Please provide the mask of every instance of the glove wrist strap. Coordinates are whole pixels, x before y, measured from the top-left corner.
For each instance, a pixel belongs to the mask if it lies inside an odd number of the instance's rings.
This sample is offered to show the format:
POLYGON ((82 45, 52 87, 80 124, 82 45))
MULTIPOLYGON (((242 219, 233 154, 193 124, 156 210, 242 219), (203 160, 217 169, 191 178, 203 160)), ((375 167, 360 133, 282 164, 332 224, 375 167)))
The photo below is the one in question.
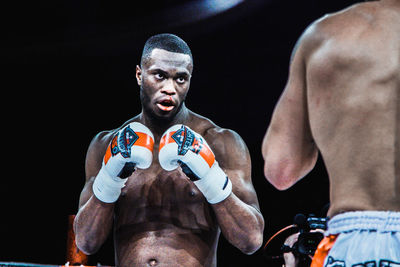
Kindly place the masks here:
POLYGON ((121 193, 121 190, 125 185, 126 180, 129 178, 123 179, 116 177, 111 177, 103 166, 96 177, 92 187, 94 195, 101 201, 107 203, 113 203, 117 201, 121 193))
POLYGON ((207 200, 210 204, 215 204, 220 202, 224 200, 231 194, 232 190, 232 184, 230 180, 227 176, 225 172, 220 168, 216 161, 214 164, 206 174, 206 175, 199 180, 194 182, 194 183, 203 194, 207 200))

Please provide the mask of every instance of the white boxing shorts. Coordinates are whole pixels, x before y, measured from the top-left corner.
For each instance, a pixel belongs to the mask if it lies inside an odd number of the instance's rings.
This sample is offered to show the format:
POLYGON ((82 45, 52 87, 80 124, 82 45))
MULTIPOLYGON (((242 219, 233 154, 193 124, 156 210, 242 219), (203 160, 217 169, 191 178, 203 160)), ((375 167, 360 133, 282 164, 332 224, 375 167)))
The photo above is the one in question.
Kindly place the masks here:
POLYGON ((325 233, 325 237, 319 245, 315 253, 311 267, 400 267, 400 212, 380 211, 356 211, 354 212, 348 212, 334 216, 328 223, 328 229, 325 233))

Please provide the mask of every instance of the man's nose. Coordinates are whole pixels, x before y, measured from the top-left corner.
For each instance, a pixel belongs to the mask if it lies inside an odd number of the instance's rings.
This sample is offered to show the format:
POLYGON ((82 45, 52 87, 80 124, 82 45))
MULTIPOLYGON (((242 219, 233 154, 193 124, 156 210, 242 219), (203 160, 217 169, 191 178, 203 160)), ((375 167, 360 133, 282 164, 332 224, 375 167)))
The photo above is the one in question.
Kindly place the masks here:
POLYGON ((173 79, 167 79, 164 84, 164 85, 161 90, 161 92, 169 95, 173 95, 176 94, 176 90, 175 85, 173 79))

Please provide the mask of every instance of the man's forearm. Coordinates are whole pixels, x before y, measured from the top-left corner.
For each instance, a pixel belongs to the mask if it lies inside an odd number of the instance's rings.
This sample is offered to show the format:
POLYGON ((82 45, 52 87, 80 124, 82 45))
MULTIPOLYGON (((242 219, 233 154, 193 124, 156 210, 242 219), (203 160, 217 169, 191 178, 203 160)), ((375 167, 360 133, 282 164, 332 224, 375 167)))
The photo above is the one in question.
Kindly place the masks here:
POLYGON ((112 225, 113 221, 114 203, 105 203, 100 201, 93 195, 87 202, 86 204, 81 207, 75 219, 74 224, 74 229, 76 240, 77 245, 80 250, 89 255, 95 253, 97 251, 107 238, 110 232, 112 225))
POLYGON ((212 206, 215 212, 219 225, 224 236, 230 243, 239 249, 244 253, 248 254, 252 254, 261 247, 263 240, 264 221, 263 217, 259 211, 253 207, 241 201, 237 196, 232 193, 228 198, 221 202, 213 205, 212 206))

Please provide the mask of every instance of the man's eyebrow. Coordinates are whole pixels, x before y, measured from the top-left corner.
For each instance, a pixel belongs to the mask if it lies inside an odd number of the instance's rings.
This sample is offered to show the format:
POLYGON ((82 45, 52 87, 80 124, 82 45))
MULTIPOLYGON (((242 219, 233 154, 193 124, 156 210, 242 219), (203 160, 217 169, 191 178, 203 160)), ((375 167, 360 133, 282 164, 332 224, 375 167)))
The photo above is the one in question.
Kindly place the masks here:
POLYGON ((168 74, 166 73, 168 72, 160 68, 150 68, 149 71, 154 73, 155 72, 159 72, 164 74, 168 74))
POLYGON ((177 71, 176 76, 186 76, 186 77, 190 76, 190 73, 185 71, 180 71, 182 72, 178 72, 177 71))
MULTIPOLYGON (((168 71, 167 70, 163 70, 162 68, 157 67, 155 68, 150 68, 149 71, 153 73, 155 72, 159 72, 166 75, 168 74, 168 71)), ((189 71, 179 71, 175 73, 175 76, 189 76, 191 75, 189 71)))

